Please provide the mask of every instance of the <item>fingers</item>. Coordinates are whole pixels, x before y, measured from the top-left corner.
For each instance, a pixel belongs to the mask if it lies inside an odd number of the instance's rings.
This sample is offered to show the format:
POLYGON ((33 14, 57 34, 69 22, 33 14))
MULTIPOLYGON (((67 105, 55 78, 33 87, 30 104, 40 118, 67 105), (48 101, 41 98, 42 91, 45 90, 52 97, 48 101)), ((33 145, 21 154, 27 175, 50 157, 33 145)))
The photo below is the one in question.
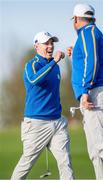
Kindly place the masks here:
MULTIPOLYGON (((57 63, 58 62, 65 57, 65 53, 61 51, 57 51, 54 56, 54 61, 57 63)), ((66 49, 66 53, 70 58, 72 55, 73 47, 71 46, 66 49)))
POLYGON ((65 53, 63 52, 61 52, 61 58, 63 59, 65 57, 65 53))
POLYGON ((82 102, 82 107, 89 110, 93 109, 94 107, 93 103, 89 102, 82 102))
MULTIPOLYGON (((54 56, 54 61, 57 62, 58 62, 65 57, 65 53, 61 51, 57 51, 54 56)), ((73 47, 71 46, 67 48, 66 53, 70 58, 72 55, 73 47)))
POLYGON ((72 47, 68 47, 66 50, 66 54, 70 57, 72 56, 73 47, 71 46, 72 47))
POLYGON ((64 52, 60 51, 57 51, 54 56, 54 61, 57 62, 58 62, 65 57, 65 56, 64 52))
POLYGON ((94 108, 94 106, 92 102, 90 102, 90 99, 89 94, 83 94, 81 98, 82 98, 81 104, 83 108, 90 110, 94 108))

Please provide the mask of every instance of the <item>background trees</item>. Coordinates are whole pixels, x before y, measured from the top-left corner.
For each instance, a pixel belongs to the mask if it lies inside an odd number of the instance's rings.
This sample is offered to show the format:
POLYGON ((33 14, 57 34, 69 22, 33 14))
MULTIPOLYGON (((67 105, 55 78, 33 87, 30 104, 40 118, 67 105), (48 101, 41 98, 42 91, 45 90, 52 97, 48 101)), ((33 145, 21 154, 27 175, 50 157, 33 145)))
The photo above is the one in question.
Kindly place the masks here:
MULTIPOLYGON (((22 77, 23 77, 24 64, 30 59, 34 56, 35 52, 34 49, 30 49, 24 56, 21 60, 16 63, 12 70, 10 78, 2 81, 1 83, 0 96, 0 126, 2 127, 8 125, 15 125, 19 123, 23 118, 24 105, 25 97, 25 91, 22 77)), ((70 60, 66 57, 64 61, 65 65, 65 69, 62 70, 67 72, 66 73, 66 77, 62 75, 66 72, 62 72, 61 92, 61 101, 63 108, 63 114, 69 118, 70 120, 71 116, 69 112, 69 107, 72 106, 77 105, 77 103, 74 99, 73 90, 72 92, 71 83, 71 65, 70 60)), ((81 119, 80 118, 80 114, 77 114, 77 118, 81 119)))

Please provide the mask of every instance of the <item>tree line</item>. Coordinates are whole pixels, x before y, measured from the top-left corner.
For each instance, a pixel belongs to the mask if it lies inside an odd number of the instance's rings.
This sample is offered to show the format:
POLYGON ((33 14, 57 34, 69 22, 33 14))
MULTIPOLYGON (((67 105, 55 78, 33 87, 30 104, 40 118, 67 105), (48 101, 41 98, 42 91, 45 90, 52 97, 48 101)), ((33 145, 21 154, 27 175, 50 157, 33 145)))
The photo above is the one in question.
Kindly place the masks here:
MULTIPOLYGON (((35 53, 34 49, 30 49, 24 56, 16 65, 13 69, 10 77, 9 80, 3 80, 1 84, 0 103, 0 125, 1 127, 6 126, 11 126, 16 125, 22 121, 23 119, 24 106, 25 96, 25 91, 23 82, 23 78, 24 64, 35 55, 35 53)), ((66 57, 65 59, 66 67, 65 71, 67 71, 67 75, 62 78, 61 83, 61 87, 60 91, 61 95, 61 102, 63 109, 63 114, 69 119, 71 119, 71 116, 69 110, 70 106, 75 106, 79 104, 75 101, 74 96, 71 85, 71 64, 70 60, 66 57)), ((77 113, 76 116, 77 119, 81 119, 80 113, 77 113)))

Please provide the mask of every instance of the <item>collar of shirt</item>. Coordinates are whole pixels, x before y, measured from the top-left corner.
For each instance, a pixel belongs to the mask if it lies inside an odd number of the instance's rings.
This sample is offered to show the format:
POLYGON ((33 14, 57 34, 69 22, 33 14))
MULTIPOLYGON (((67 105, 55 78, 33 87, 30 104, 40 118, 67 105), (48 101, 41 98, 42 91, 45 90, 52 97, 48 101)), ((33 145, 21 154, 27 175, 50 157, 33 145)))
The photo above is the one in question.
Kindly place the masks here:
POLYGON ((39 63, 43 66, 47 64, 53 60, 53 56, 50 60, 48 60, 39 54, 38 53, 34 56, 37 57, 39 59, 39 63))
POLYGON ((90 23, 86 25, 85 25, 79 29, 77 31, 78 36, 80 32, 87 27, 91 25, 95 25, 95 23, 91 22, 93 23, 90 23))

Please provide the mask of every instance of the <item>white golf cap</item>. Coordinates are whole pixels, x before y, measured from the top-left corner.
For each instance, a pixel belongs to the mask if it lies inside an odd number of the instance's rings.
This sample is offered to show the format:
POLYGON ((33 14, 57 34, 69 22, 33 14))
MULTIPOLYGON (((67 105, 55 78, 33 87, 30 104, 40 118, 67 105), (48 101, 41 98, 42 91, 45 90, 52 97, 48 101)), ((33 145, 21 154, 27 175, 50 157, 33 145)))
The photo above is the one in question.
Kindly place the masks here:
POLYGON ((58 42, 59 40, 56 36, 52 36, 49 32, 40 32, 36 34, 33 41, 34 46, 36 43, 44 43, 48 41, 49 39, 53 39, 54 42, 58 42))
POLYGON ((95 14, 95 10, 94 9, 91 5, 85 4, 77 4, 74 8, 73 14, 73 18, 74 16, 81 17, 94 18, 95 14), (92 14, 90 14, 91 11, 92 14))

